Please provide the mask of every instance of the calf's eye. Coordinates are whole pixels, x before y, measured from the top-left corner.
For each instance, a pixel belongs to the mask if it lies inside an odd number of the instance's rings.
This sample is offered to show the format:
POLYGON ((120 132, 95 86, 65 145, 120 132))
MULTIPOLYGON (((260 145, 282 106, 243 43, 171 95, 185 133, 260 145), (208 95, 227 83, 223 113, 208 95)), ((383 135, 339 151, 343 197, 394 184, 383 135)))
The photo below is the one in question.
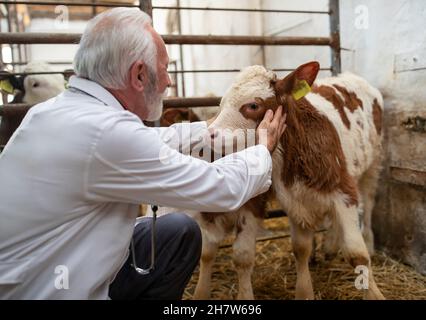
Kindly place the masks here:
POLYGON ((253 103, 249 105, 249 108, 252 110, 257 110, 258 106, 257 104, 253 103))

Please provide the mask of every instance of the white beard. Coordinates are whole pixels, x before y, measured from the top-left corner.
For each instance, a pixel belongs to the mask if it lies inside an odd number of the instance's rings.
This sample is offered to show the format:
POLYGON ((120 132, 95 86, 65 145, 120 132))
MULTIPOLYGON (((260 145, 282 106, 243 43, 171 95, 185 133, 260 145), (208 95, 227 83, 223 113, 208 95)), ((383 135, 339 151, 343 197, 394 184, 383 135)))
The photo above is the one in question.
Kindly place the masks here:
POLYGON ((160 95, 158 95, 152 99, 146 99, 148 100, 146 104, 149 108, 148 116, 147 116, 146 120, 149 121, 156 121, 160 119, 162 115, 163 109, 163 100, 167 95, 167 89, 160 95))

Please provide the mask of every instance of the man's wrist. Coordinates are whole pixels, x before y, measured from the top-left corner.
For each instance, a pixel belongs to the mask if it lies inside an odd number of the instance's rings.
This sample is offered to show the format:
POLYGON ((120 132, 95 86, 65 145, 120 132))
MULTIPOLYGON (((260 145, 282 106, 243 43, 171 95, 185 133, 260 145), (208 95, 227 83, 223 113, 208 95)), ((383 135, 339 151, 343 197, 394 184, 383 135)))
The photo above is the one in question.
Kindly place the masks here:
POLYGON ((267 142, 263 141, 259 141, 258 143, 257 141, 257 145, 261 145, 264 146, 272 155, 272 151, 274 150, 270 150, 269 146, 268 146, 267 142))

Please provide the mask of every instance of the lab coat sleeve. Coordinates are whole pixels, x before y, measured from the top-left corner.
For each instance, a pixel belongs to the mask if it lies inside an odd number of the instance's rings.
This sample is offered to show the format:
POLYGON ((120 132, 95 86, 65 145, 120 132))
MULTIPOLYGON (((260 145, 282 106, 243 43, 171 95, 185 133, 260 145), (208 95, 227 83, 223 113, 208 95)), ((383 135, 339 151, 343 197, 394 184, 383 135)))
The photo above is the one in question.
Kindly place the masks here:
POLYGON ((237 209, 251 198, 268 190, 271 184, 272 161, 269 153, 265 146, 258 145, 222 158, 212 163, 207 162, 178 152, 163 142, 159 135, 157 130, 142 125, 132 117, 123 115, 119 120, 113 119, 105 127, 88 161, 85 185, 87 199, 100 202, 149 203, 164 206, 214 212, 228 211, 237 209))
POLYGON ((174 124, 169 127, 155 127, 152 129, 156 130, 163 142, 169 145, 170 147, 183 153, 187 153, 194 145, 199 144, 202 140, 207 131, 207 125, 206 121, 198 121, 196 122, 186 122, 178 123, 174 124))

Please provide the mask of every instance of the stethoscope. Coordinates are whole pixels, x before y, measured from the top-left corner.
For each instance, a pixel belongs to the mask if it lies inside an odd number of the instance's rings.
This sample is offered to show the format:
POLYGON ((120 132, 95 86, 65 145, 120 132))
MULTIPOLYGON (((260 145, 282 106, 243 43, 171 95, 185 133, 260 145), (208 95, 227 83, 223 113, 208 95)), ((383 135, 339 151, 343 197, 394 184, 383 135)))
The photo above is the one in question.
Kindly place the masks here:
POLYGON ((134 238, 132 235, 131 244, 131 249, 132 259, 133 263, 131 265, 139 275, 146 275, 150 273, 150 272, 154 270, 155 260, 155 227, 157 215, 158 207, 157 205, 151 205, 151 208, 153 212, 151 228, 151 263, 148 269, 145 269, 137 267, 135 255, 134 238))

